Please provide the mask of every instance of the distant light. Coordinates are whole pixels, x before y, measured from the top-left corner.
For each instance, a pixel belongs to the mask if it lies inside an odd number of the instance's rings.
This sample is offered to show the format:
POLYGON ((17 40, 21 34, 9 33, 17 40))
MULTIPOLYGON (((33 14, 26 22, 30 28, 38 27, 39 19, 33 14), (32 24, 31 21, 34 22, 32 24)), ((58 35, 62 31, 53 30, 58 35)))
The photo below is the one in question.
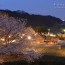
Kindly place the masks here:
POLYGON ((31 36, 28 36, 28 39, 31 39, 31 36))
POLYGON ((50 29, 47 30, 50 32, 50 29))
POLYGON ((64 31, 65 33, 65 30, 64 31))
POLYGON ((11 35, 9 35, 9 38, 11 38, 11 35))
POLYGON ((22 34, 22 36, 25 36, 25 34, 22 34))
POLYGON ((3 38, 1 38, 1 41, 5 41, 5 39, 3 38))
POLYGON ((14 42, 16 42, 16 40, 11 41, 14 42))
POLYGON ((23 36, 20 37, 23 38, 23 36))
POLYGON ((65 29, 61 30, 64 32, 65 32, 65 29))
POLYGON ((39 33, 35 33, 35 37, 37 34, 39 33))
POLYGON ((50 34, 50 36, 55 37, 57 36, 54 34, 50 34))
POLYGON ((65 32, 65 28, 63 31, 65 32))

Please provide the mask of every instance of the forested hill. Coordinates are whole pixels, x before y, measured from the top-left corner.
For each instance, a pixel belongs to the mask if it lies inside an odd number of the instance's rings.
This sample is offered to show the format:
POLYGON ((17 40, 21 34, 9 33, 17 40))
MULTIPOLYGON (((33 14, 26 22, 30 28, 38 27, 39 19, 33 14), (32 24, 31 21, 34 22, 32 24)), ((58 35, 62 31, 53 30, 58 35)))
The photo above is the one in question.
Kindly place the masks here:
POLYGON ((62 20, 53 16, 47 15, 49 16, 38 15, 32 14, 26 13, 28 12, 20 11, 21 10, 16 11, 4 10, 0 10, 0 12, 6 13, 10 16, 17 18, 18 17, 19 18, 23 18, 27 19, 28 23, 27 21, 27 26, 37 27, 41 26, 45 28, 49 28, 54 26, 58 24, 61 24, 62 22, 62 20))

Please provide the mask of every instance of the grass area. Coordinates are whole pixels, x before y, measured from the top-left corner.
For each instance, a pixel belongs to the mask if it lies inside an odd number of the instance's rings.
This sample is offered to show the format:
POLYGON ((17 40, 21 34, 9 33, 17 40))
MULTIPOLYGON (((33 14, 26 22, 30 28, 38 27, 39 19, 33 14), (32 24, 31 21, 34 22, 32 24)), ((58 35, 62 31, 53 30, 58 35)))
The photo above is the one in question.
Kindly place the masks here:
POLYGON ((21 55, 17 56, 19 55, 4 55, 0 56, 0 60, 2 58, 7 62, 5 62, 1 65, 65 65, 65 47, 61 47, 61 49, 53 48, 38 48, 34 49, 37 50, 43 54, 42 57, 37 60, 34 60, 34 62, 31 62, 29 63, 24 60, 21 60, 25 58, 21 55))
POLYGON ((31 62, 29 63, 25 61, 21 61, 11 62, 6 62, 2 64, 5 65, 65 65, 65 58, 61 57, 54 56, 46 55, 44 56, 43 57, 39 59, 34 61, 35 62, 31 62))

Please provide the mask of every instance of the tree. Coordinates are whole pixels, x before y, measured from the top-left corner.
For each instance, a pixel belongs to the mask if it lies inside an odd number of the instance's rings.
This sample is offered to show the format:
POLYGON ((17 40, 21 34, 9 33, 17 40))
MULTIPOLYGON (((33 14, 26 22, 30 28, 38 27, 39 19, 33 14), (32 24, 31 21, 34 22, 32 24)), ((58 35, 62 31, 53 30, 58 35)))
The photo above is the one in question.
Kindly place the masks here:
MULTIPOLYGON (((14 54, 19 55, 19 54, 25 56, 25 59, 28 61, 34 61, 34 60, 39 58, 41 55, 41 53, 36 49, 37 45, 33 45, 30 43, 29 43, 26 41, 27 37, 26 36, 22 39, 21 35, 22 37, 23 35, 21 34, 25 33, 23 32, 28 33, 26 32, 25 31, 26 28, 25 26, 26 24, 26 20, 24 19, 16 19, 12 17, 10 17, 6 14, 1 14, 0 12, 0 43, 2 44, 6 44, 1 46, 0 47, 0 54, 9 54, 10 55, 11 54, 16 55, 14 54), (25 39, 25 37, 26 37, 26 38, 25 39)), ((13 60, 13 59, 12 58, 12 60, 13 60)))
POLYGON ((11 43, 15 41, 16 39, 20 38, 20 33, 21 35, 23 31, 24 31, 26 23, 26 20, 24 19, 16 19, 12 17, 10 17, 6 14, 4 14, 0 13, 0 42, 4 44, 11 43))
POLYGON ((36 26, 35 30, 40 33, 43 32, 48 32, 47 29, 47 27, 45 26, 36 26))

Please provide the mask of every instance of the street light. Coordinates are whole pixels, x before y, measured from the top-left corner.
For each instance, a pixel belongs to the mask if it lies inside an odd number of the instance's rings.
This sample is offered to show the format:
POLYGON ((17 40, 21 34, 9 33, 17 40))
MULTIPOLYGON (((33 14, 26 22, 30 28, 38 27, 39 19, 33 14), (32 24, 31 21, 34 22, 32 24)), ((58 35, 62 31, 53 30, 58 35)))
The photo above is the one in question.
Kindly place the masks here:
POLYGON ((63 33, 65 33, 65 29, 62 29, 63 33))
POLYGON ((65 28, 63 31, 65 32, 65 28))

